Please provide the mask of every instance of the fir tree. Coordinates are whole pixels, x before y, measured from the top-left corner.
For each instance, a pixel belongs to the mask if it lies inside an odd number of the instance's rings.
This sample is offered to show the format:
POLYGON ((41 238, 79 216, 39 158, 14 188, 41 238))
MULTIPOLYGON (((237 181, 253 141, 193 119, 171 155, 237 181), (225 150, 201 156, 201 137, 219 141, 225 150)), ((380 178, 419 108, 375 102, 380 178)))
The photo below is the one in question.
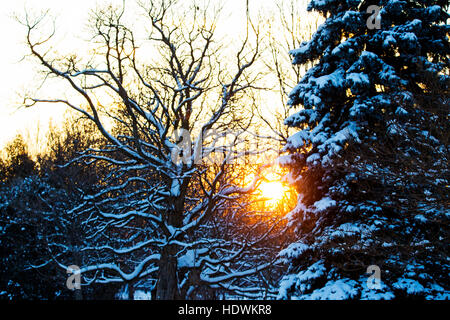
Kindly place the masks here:
POLYGON ((406 297, 440 299, 449 297, 448 236, 449 232, 448 169, 448 114, 449 54, 447 1, 361 1, 311 0, 307 9, 319 11, 326 19, 310 40, 291 52, 294 64, 316 63, 304 76, 290 94, 289 104, 298 108, 284 123, 300 130, 289 138, 284 150, 289 153, 279 160, 291 169, 289 177, 299 191, 298 206, 291 212, 291 222, 297 226, 299 241, 280 253, 291 268, 281 283, 279 298, 336 299, 388 299, 406 297), (380 9, 378 19, 382 20, 379 28, 373 24, 372 4, 380 9), (366 273, 380 269, 380 281, 366 273))

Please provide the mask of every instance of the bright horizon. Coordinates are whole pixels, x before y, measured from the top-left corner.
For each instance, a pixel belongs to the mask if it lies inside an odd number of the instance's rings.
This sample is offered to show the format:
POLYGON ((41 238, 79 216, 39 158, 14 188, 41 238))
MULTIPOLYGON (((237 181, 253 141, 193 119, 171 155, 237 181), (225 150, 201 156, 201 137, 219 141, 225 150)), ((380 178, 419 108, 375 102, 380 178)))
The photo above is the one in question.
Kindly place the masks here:
MULTIPOLYGON (((87 44, 85 40, 89 33, 80 31, 86 31, 87 19, 90 11, 98 6, 110 3, 119 5, 123 4, 121 0, 109 1, 99 0, 95 1, 81 0, 74 2, 70 1, 44 0, 40 1, 21 0, 5 3, 0 18, 0 27, 4 30, 8 30, 3 41, 6 49, 0 52, 0 67, 8 77, 2 77, 0 88, 0 98, 2 102, 0 106, 0 149, 20 133, 28 143, 32 153, 40 152, 40 145, 44 138, 50 123, 56 124, 60 123, 68 109, 64 106, 40 104, 28 109, 21 107, 21 96, 29 88, 35 87, 35 77, 38 64, 23 59, 29 50, 24 43, 25 39, 25 28, 13 19, 14 14, 20 16, 27 10, 31 12, 38 12, 50 9, 49 14, 56 19, 56 33, 53 42, 58 50, 65 48, 69 52, 77 51, 82 52, 79 48, 87 44)), ((239 22, 245 14, 245 1, 239 0, 227 0, 221 15, 227 17, 226 30, 221 31, 225 37, 232 37, 240 26, 239 22)), ((250 7, 253 15, 262 9, 270 10, 275 8, 273 1, 269 0, 256 1, 250 0, 250 7)), ((127 14, 140 12, 134 1, 126 1, 127 14)), ((211 3, 223 4, 218 0, 211 3)))
POLYGON ((0 22, 0 27, 4 30, 9 30, 4 35, 3 41, 5 50, 0 51, 0 68, 9 77, 1 79, 0 92, 0 98, 2 102, 0 106, 0 146, 2 147, 19 133, 29 142, 31 136, 37 134, 39 127, 46 130, 50 120, 57 122, 61 120, 65 110, 51 105, 41 105, 37 108, 25 109, 20 107, 20 94, 24 92, 28 86, 32 85, 35 74, 36 64, 21 60, 28 51, 24 44, 25 38, 25 28, 12 18, 15 14, 22 15, 25 9, 38 12, 42 10, 50 9, 50 13, 57 18, 57 34, 58 38, 65 34, 73 36, 73 32, 82 28, 85 23, 88 10, 95 8, 96 2, 87 0, 69 1, 45 0, 37 1, 17 0, 19 1, 4 2, 0 22), (64 24, 63 21, 71 21, 71 24, 64 24))

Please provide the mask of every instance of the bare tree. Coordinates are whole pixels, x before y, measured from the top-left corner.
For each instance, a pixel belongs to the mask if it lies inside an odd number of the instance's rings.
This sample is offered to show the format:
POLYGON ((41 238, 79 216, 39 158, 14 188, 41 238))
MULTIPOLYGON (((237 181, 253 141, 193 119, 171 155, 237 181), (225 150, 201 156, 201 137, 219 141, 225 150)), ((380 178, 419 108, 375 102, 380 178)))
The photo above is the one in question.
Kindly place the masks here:
POLYGON ((305 15, 306 9, 307 1, 303 0, 281 0, 275 2, 275 12, 270 11, 269 14, 271 21, 267 30, 267 52, 263 60, 272 78, 267 80, 272 89, 270 98, 275 105, 271 108, 271 114, 264 113, 259 107, 258 111, 259 119, 261 119, 272 134, 267 137, 271 140, 275 139, 279 144, 284 145, 289 137, 289 127, 284 124, 284 120, 289 116, 288 94, 292 90, 312 64, 298 65, 292 64, 292 58, 289 52, 299 47, 302 42, 310 38, 317 28, 321 19, 319 15, 305 15))
MULTIPOLYGON (((267 283, 263 271, 272 265, 277 258, 266 248, 275 231, 283 232, 282 217, 275 217, 269 222, 242 209, 259 182, 258 174, 246 187, 239 183, 238 177, 243 171, 229 169, 252 151, 244 150, 247 130, 252 123, 253 111, 245 108, 245 101, 250 101, 260 75, 252 68, 260 53, 260 32, 248 19, 241 44, 231 59, 223 54, 222 43, 216 43, 214 36, 217 26, 217 15, 210 16, 211 11, 196 4, 186 7, 174 1, 162 1, 140 6, 146 13, 149 29, 148 41, 151 58, 146 61, 140 54, 140 45, 133 32, 123 22, 124 8, 109 8, 92 13, 95 36, 92 40, 96 46, 93 56, 87 60, 82 56, 58 57, 46 48, 52 37, 35 37, 44 18, 32 20, 27 16, 23 24, 27 27, 27 42, 32 56, 39 61, 46 71, 46 76, 64 80, 84 101, 83 106, 69 100, 30 97, 25 100, 28 107, 37 103, 63 103, 93 122, 108 143, 104 147, 88 149, 74 160, 89 164, 101 162, 109 171, 99 184, 97 191, 85 195, 83 202, 70 212, 84 217, 84 223, 92 226, 88 246, 81 248, 86 258, 80 270, 85 283, 123 282, 132 285, 144 278, 154 284, 154 299, 202 297, 202 292, 195 294, 195 287, 205 286, 252 297, 260 296, 260 286, 251 285, 252 280, 267 283), (236 224, 236 228, 229 228, 231 223, 236 224)), ((57 261, 64 267, 72 262, 61 259, 57 261)), ((273 293, 269 284, 266 294, 273 293)))

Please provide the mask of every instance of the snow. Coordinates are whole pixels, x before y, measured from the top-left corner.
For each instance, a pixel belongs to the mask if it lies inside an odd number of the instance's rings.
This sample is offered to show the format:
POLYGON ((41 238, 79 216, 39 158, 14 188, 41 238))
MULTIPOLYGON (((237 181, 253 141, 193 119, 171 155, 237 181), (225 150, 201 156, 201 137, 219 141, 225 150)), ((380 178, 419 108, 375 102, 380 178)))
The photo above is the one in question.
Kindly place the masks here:
POLYGON ((398 107, 395 112, 395 114, 400 115, 407 115, 408 113, 406 110, 401 107, 398 107))
POLYGON ((134 293, 134 300, 151 300, 151 292, 147 292, 142 290, 136 290, 134 293))
POLYGON ((283 249, 278 255, 278 256, 283 258, 287 261, 289 261, 289 259, 293 259, 297 258, 310 248, 310 246, 301 242, 297 242, 290 244, 287 248, 283 249))
POLYGON ((424 215, 420 214, 418 215, 417 215, 414 217, 416 220, 421 222, 424 223, 428 222, 428 220, 424 215))
POLYGON ((291 50, 290 49, 289 54, 294 56, 298 55, 302 55, 306 53, 310 48, 307 42, 301 44, 300 48, 291 50))
POLYGON ((359 292, 358 288, 358 283, 352 279, 342 278, 344 279, 332 280, 328 281, 323 288, 318 289, 314 291, 310 294, 300 298, 307 300, 345 300, 349 299, 356 298, 359 292))
POLYGON ((314 203, 314 206, 318 212, 324 211, 331 207, 332 207, 336 205, 336 201, 328 197, 325 197, 320 200, 314 203))
POLYGON ((450 300, 450 291, 446 291, 448 292, 438 292, 438 293, 434 295, 430 295, 425 298, 428 300, 450 300))
POLYGON ((170 192, 171 196, 176 197, 180 195, 180 183, 179 179, 175 179, 177 178, 173 179, 170 192))
POLYGON ((361 23, 362 19, 362 14, 361 12, 349 10, 348 12, 347 10, 342 18, 342 22, 346 24, 347 25, 352 25, 356 27, 357 26, 361 23))
MULTIPOLYGON (((319 261, 308 267, 306 270, 301 271, 297 274, 291 274, 284 277, 280 282, 280 286, 279 290, 278 299, 286 299, 288 295, 288 291, 294 287, 301 293, 304 293, 311 289, 312 283, 316 280, 324 277, 326 269, 325 268, 322 261, 319 261)), ((296 296, 297 299, 301 299, 303 296, 296 296)))
MULTIPOLYGON (((134 292, 133 296, 133 300, 151 300, 151 292, 143 289, 136 289, 134 292)), ((126 283, 116 295, 116 298, 120 300, 127 300, 129 297, 129 285, 127 284, 126 283)))
POLYGON ((389 34, 384 38, 383 45, 385 48, 393 46, 395 46, 397 43, 396 39, 394 38, 392 34, 389 34))
POLYGON ((355 223, 345 223, 341 225, 336 229, 337 230, 332 231, 330 235, 329 234, 330 239, 334 239, 338 237, 354 236, 355 234, 360 235, 363 233, 362 230, 362 226, 355 223))
POLYGON ((370 81, 368 75, 363 73, 350 73, 346 75, 346 79, 350 82, 352 90, 356 90, 362 88, 366 88, 370 86, 370 81))
POLYGON ((319 163, 320 159, 321 158, 319 153, 315 153, 309 156, 308 157, 306 161, 307 164, 310 165, 317 165, 319 163))
POLYGON ((438 18, 442 10, 441 6, 437 5, 434 5, 427 8, 426 9, 426 13, 429 17, 429 19, 434 20, 438 18))
POLYGON ((200 255, 206 253, 208 250, 205 248, 201 248, 203 249, 198 249, 188 250, 185 254, 178 258, 178 266, 179 268, 186 267, 192 268, 200 266, 201 259, 199 257, 200 255))
POLYGON ((330 88, 331 87, 334 89, 343 87, 344 83, 344 75, 345 73, 343 69, 339 69, 328 75, 321 76, 317 78, 311 78, 311 83, 316 86, 317 90, 320 91, 326 88, 330 88))
POLYGON ((395 296, 393 292, 391 292, 384 282, 380 279, 379 282, 379 288, 373 289, 375 288, 368 288, 367 285, 367 278, 361 277, 362 289, 360 297, 360 300, 391 300, 395 298, 395 296))
POLYGON ((411 279, 404 278, 400 278, 398 281, 393 284, 393 287, 397 289, 405 291, 408 295, 416 295, 425 293, 425 289, 418 281, 411 279))
POLYGON ((309 132, 306 130, 302 130, 298 132, 289 137, 287 142, 287 146, 290 148, 292 148, 297 149, 302 147, 305 146, 307 140, 309 140, 309 132))
POLYGON ((276 160, 278 165, 282 166, 280 167, 285 167, 289 165, 294 163, 294 161, 292 157, 292 155, 281 155, 283 156, 279 156, 276 160))

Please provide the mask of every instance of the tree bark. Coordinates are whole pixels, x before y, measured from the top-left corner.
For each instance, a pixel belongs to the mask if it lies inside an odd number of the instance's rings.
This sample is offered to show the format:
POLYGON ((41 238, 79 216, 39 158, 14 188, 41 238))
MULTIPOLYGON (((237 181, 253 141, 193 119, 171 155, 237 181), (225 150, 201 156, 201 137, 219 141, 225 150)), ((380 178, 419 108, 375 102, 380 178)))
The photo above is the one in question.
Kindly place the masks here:
POLYGON ((158 279, 156 289, 156 300, 174 300, 179 298, 178 290, 177 271, 177 260, 175 252, 175 248, 167 245, 162 251, 160 262, 158 279))
MULTIPOLYGON (((177 245, 169 244, 164 247, 161 252, 161 257, 159 263, 159 270, 158 279, 156 287, 156 295, 155 299, 160 300, 173 300, 182 298, 180 295, 178 284, 178 267, 177 254, 179 249, 177 245)), ((181 195, 172 198, 170 202, 172 203, 172 210, 168 211, 167 220, 170 226, 178 228, 182 226, 182 219, 184 206, 185 180, 181 186, 181 195)))

